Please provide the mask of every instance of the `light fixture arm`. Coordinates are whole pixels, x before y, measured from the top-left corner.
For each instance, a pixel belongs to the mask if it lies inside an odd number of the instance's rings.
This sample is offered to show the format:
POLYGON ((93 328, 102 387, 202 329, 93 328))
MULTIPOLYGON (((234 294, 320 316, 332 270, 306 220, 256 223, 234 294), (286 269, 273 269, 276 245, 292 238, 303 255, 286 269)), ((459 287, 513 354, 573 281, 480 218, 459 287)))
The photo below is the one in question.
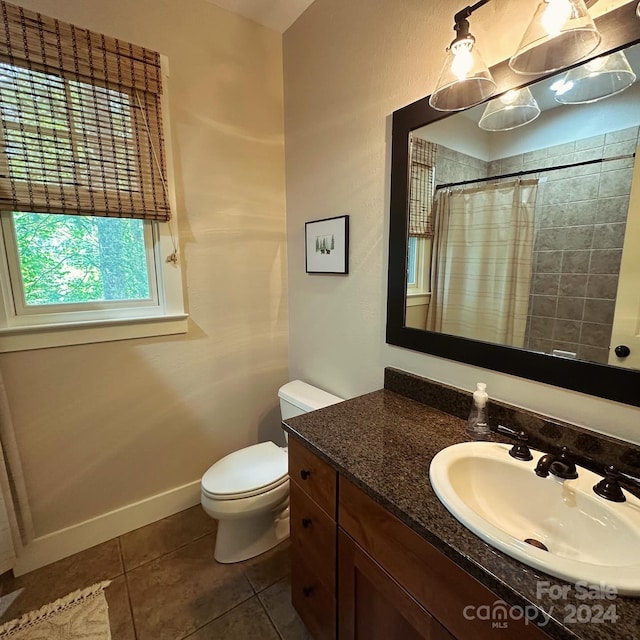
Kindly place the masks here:
POLYGON ((454 29, 459 35, 462 30, 466 29, 468 34, 469 25, 467 20, 472 14, 475 11, 489 2, 491 0, 480 0, 476 3, 466 7, 454 15, 454 29))
POLYGON ((452 44, 459 41, 466 39, 470 37, 469 26, 468 19, 464 18, 460 20, 456 20, 454 27, 454 30, 457 34, 452 44))

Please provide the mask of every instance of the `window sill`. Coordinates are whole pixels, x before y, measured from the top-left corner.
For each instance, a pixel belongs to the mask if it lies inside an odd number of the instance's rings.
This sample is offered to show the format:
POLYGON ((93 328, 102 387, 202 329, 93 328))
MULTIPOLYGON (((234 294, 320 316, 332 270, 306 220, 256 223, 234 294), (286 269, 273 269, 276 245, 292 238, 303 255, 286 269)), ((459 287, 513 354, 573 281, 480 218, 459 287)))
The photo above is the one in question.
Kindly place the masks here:
POLYGON ((106 320, 83 322, 72 322, 63 324, 13 327, 0 328, 0 352, 8 352, 122 340, 165 335, 183 334, 187 332, 188 314, 129 319, 106 320))
POLYGON ((428 304, 432 293, 418 292, 407 294, 406 306, 420 306, 428 304))

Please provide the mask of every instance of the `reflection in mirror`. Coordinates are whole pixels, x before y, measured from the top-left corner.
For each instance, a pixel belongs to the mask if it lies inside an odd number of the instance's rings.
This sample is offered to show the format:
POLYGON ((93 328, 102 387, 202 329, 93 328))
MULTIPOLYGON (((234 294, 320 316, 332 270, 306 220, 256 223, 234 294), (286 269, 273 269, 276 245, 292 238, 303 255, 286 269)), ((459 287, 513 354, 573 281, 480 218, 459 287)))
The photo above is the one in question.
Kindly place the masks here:
POLYGON ((640 369, 640 289, 637 285, 640 268, 640 171, 634 164, 640 121, 640 83, 633 82, 640 73, 640 45, 625 51, 632 73, 615 53, 613 75, 601 72, 607 65, 591 61, 583 70, 560 74, 529 87, 541 112, 538 118, 527 96, 529 116, 509 116, 509 101, 499 104, 499 131, 482 130, 477 123, 501 98, 411 131, 408 259, 405 326, 574 359, 640 369))

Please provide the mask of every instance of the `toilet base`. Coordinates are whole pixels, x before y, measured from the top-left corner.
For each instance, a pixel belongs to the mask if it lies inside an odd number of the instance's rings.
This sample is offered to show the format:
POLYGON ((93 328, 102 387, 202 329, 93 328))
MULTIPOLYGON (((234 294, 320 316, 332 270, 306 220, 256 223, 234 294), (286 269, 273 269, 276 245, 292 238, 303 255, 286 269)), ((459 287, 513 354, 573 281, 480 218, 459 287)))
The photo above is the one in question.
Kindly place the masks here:
POLYGON ((282 510, 240 519, 218 520, 218 526, 214 554, 214 558, 217 562, 226 564, 240 562, 264 553, 289 537, 289 508, 287 507, 282 510))

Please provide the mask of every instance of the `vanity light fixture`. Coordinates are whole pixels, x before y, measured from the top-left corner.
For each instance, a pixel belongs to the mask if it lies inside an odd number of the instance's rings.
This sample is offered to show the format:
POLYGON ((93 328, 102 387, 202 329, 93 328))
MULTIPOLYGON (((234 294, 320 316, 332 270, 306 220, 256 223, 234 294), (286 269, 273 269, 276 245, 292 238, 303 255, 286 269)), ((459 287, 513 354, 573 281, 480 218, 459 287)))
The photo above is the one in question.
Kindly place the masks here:
POLYGON ((462 110, 480 103, 490 97, 496 92, 497 86, 487 66, 479 54, 475 39, 469 31, 469 23, 467 19, 474 11, 490 0, 480 0, 476 4, 467 7, 456 14, 454 18, 454 30, 457 34, 447 50, 447 56, 435 89, 429 99, 429 103, 432 108, 442 111, 455 111, 462 110))
POLYGON ((509 61, 510 69, 521 74, 541 74, 554 71, 573 64, 584 58, 600 44, 601 37, 590 15, 584 0, 541 0, 517 50, 509 61))
POLYGON ((490 101, 487 105, 478 125, 481 129, 489 131, 507 131, 530 123, 540 115, 540 109, 528 86, 520 89, 510 90, 503 95, 490 101))
POLYGON ((636 75, 633 71, 623 51, 619 51, 606 56, 596 58, 566 73, 562 79, 552 85, 551 89, 555 92, 554 99, 558 102, 564 104, 575 104, 595 102, 622 92, 636 81, 636 75))

